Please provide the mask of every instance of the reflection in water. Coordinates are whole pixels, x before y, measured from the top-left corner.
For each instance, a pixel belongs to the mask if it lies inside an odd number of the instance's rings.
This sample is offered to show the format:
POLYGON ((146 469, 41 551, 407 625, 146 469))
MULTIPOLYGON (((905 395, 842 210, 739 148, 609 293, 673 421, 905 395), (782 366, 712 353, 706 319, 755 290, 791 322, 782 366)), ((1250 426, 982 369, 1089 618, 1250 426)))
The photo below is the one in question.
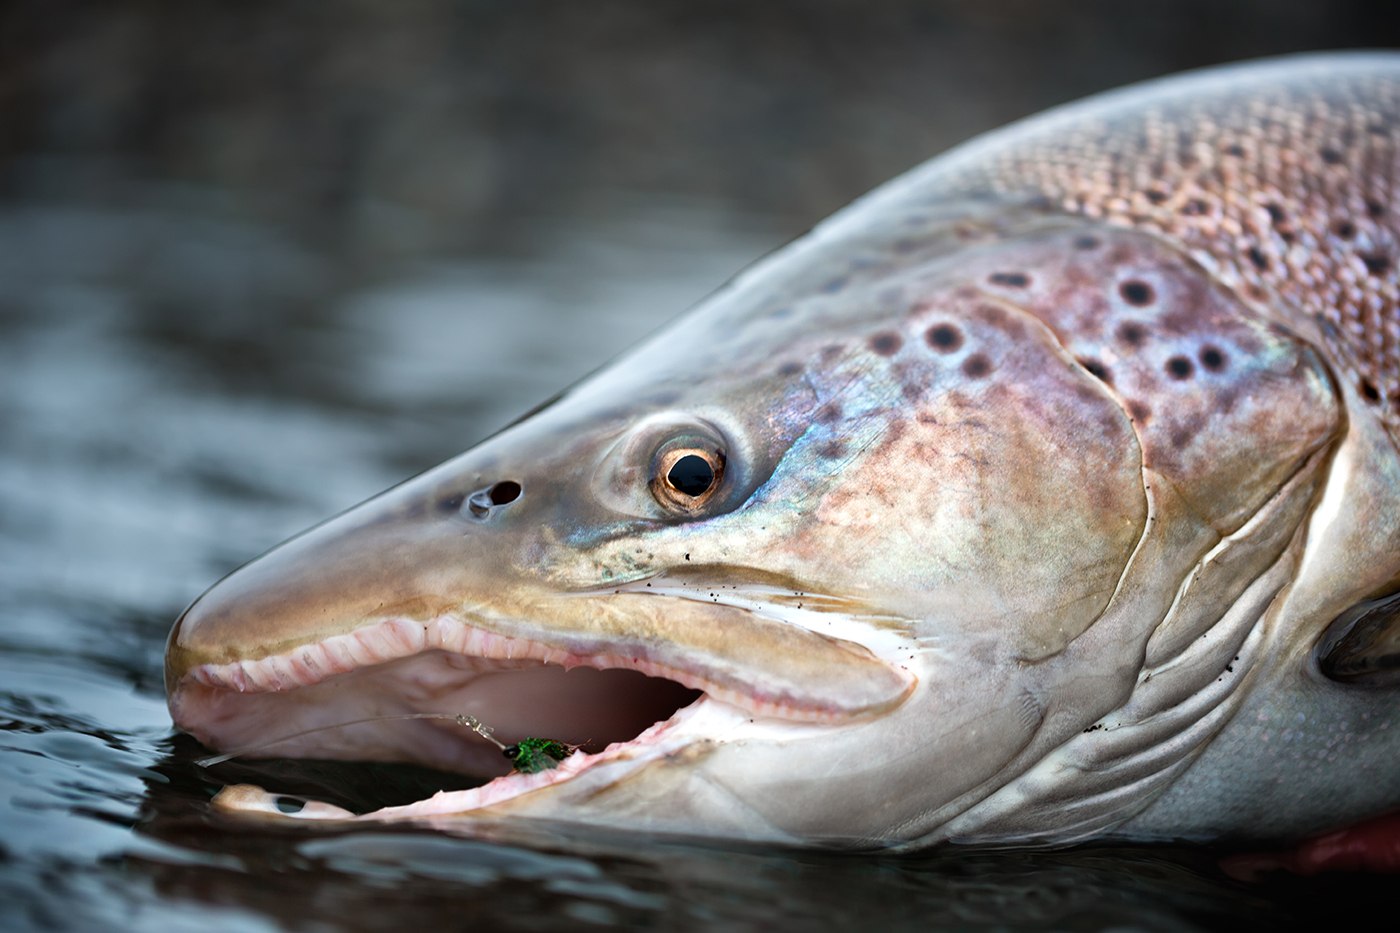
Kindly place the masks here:
POLYGON ((550 826, 480 828, 473 839, 393 828, 344 832, 273 828, 211 814, 207 800, 225 783, 247 781, 364 810, 467 784, 462 778, 405 766, 239 759, 205 771, 192 763, 205 752, 188 737, 170 735, 159 676, 169 621, 202 586, 280 538, 462 448, 678 312, 775 241, 760 225, 675 206, 624 221, 567 220, 534 255, 423 268, 396 280, 335 294, 327 287, 321 260, 256 229, 223 227, 174 215, 28 210, 0 216, 4 339, 0 343, 0 737, 0 917, 6 927, 151 929, 410 928, 414 924, 546 929, 570 923, 701 929, 844 929, 873 923, 900 928, 1098 929, 1116 926, 1161 930, 1288 925, 1298 903, 1375 903, 1380 889, 1343 878, 1245 889, 1220 875, 1209 852, 1127 851, 880 858, 715 847, 662 839, 619 838, 550 826), (209 280, 228 314, 183 317, 171 310, 209 280), (202 261, 161 261, 170 252, 202 261))
POLYGON ((1363 877, 1275 878, 1248 888, 1224 878, 1209 851, 1118 850, 891 858, 731 848, 536 826, 482 828, 473 838, 386 828, 350 832, 266 827, 211 814, 207 801, 225 782, 246 780, 363 810, 461 784, 461 778, 410 767, 239 760, 205 771, 192 764, 204 751, 170 730, 161 681, 163 643, 173 618, 203 587, 277 541, 467 447, 628 346, 801 228, 891 174, 974 132, 1092 90, 1185 67, 1272 52, 1393 41, 1391 20, 1331 6, 1235 0, 1189 3, 976 2, 783 5, 608 4, 354 3, 328 19, 314 6, 20 2, 0 12, 0 231, 0 929, 247 930, 638 927, 664 929, 1267 929, 1339 924, 1389 906, 1389 883, 1363 877), (772 217, 743 216, 714 205, 755 204, 772 217))

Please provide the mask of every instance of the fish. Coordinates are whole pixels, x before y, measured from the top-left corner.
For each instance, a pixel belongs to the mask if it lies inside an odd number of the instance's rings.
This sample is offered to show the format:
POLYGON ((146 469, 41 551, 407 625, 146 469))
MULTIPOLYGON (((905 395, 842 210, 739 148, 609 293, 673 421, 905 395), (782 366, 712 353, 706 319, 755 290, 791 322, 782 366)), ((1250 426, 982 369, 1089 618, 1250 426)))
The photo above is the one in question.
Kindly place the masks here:
POLYGON ((485 825, 554 825, 846 849, 914 849, 939 844, 1039 846, 1098 840, 1292 840, 1400 806, 1400 113, 1400 54, 1352 53, 1279 58, 1188 73, 1087 98, 976 138, 882 186, 763 260, 616 361, 467 452, 293 538, 216 583, 181 615, 167 641, 166 680, 173 723, 209 747, 285 757, 407 762, 478 777, 480 785, 359 815, 318 800, 281 807, 278 794, 250 784, 225 788, 214 807, 286 821, 410 822, 462 831, 485 825), (457 716, 488 724, 503 744, 547 736, 569 750, 554 766, 522 774, 457 716))

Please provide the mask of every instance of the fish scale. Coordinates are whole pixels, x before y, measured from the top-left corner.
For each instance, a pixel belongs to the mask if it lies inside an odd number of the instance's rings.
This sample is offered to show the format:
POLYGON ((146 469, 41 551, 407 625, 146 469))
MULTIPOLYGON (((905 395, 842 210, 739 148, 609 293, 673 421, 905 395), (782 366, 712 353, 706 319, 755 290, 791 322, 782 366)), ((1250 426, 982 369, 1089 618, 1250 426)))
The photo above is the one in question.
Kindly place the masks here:
MULTIPOLYGON (((1064 843, 1088 839, 1291 839, 1400 805, 1400 454, 1397 450, 1395 125, 1400 121, 1400 55, 1348 55, 1279 60, 1170 79, 1079 103, 974 141, 885 186, 752 267, 691 312, 543 408, 462 455, 290 540, 216 584, 178 620, 166 659, 175 722, 211 745, 241 748, 280 733, 279 753, 411 760, 496 778, 482 786, 355 818, 449 823, 534 818, 661 832, 855 847, 1064 843), (510 775, 482 741, 430 725, 446 711, 479 717, 515 744, 537 735, 590 745, 552 768, 510 775)), ((290 819, 350 818, 322 807, 283 814, 264 790, 243 788, 215 805, 290 819)))
POLYGON ((1055 209, 1165 236, 1184 245, 1202 264, 1254 305, 1315 337, 1328 349, 1352 389, 1379 413, 1393 436, 1400 437, 1400 208, 1395 184, 1400 172, 1400 70, 1392 57, 1353 56, 1334 59, 1290 59, 1211 72, 1144 90, 1131 89, 1065 108, 980 139, 905 179, 897 193, 918 202, 981 194, 1046 199, 1055 209))

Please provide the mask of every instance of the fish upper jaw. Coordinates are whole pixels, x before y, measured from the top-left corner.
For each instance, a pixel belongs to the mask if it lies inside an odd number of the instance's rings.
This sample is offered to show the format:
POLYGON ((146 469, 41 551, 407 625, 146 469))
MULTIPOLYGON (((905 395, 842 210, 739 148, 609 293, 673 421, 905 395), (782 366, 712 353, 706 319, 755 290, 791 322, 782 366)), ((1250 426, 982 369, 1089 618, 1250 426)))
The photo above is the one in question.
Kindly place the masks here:
MULTIPOLYGON (((606 815, 592 814, 590 800, 653 765, 662 768, 661 782, 695 781, 705 785, 705 794, 731 794, 688 769, 724 744, 802 740, 861 726, 896 710, 917 687, 914 673, 861 647, 782 622, 762 619, 749 610, 660 595, 608 594, 600 598, 693 612, 721 621, 747 614, 781 644, 784 634, 793 639, 791 686, 808 686, 803 696, 781 687, 782 664, 766 684, 756 663, 750 671, 671 667, 641 654, 578 654, 537 641, 493 633, 443 615, 424 623, 397 617, 261 659, 197 664, 179 676, 170 704, 177 723, 214 747, 234 749, 280 733, 361 718, 361 714, 432 710, 466 713, 496 725, 504 741, 546 732, 522 708, 526 694, 491 696, 492 684, 512 682, 540 694, 568 679, 591 674, 594 683, 615 691, 638 690, 658 719, 647 727, 604 725, 620 738, 596 752, 578 751, 554 770, 533 774, 508 774, 498 753, 457 724, 392 722, 331 730, 268 748, 265 754, 402 759, 498 776, 486 785, 364 815, 373 820, 488 819, 508 814, 607 822, 606 815), (839 689, 798 676, 824 665, 839 689), (868 691, 859 696, 841 665, 849 665, 868 691), (357 699, 359 708, 336 707, 335 695, 357 699), (635 681, 606 680, 617 675, 633 676, 635 681)), ((278 806, 278 795, 243 786, 227 789, 214 803, 225 811, 289 818, 278 806)), ((348 819, 354 815, 317 802, 296 812, 296 819, 348 819)), ((789 839, 759 819, 744 831, 755 838, 789 839)), ((605 719, 603 700, 584 720, 596 724, 605 719)), ((651 777, 642 785, 652 797, 662 793, 651 777)), ((591 702, 577 695, 564 697, 570 705, 591 702)), ((741 827, 724 825, 725 835, 738 834, 741 827)), ((658 803, 649 820, 668 809, 658 803)), ((687 828, 719 825, 692 821, 687 828)))
POLYGON ((884 662, 855 642, 814 633, 737 607, 657 596, 618 594, 591 597, 604 603, 615 638, 577 629, 560 631, 529 621, 498 621, 489 628, 444 614, 423 623, 399 616, 260 658, 198 663, 175 675, 175 697, 191 684, 243 694, 282 692, 313 686, 358 670, 435 650, 466 661, 542 662, 569 670, 581 666, 635 671, 697 689, 754 714, 793 721, 841 722, 880 714, 904 701, 916 680, 907 668, 884 662), (666 617, 679 638, 658 638, 645 629, 666 617), (618 612, 619 603, 635 604, 618 612), (531 633, 532 638, 502 632, 531 633), (630 633, 626 625, 640 621, 630 633))

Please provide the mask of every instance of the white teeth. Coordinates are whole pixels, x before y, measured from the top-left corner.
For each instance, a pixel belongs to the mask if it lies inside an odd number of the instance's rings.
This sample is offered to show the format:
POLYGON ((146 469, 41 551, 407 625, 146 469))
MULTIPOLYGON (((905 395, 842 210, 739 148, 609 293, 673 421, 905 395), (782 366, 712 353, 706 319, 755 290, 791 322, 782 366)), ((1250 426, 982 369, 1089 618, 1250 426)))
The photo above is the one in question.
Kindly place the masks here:
POLYGON ((568 669, 578 666, 630 669, 704 691, 715 698, 760 715, 805 722, 828 722, 841 717, 821 709, 801 708, 721 686, 689 672, 630 655, 578 655, 561 648, 495 634, 442 615, 425 623, 394 618, 288 652, 255 660, 198 665, 187 675, 201 683, 242 692, 282 692, 316 684, 334 675, 420 653, 430 649, 440 649, 459 656, 492 661, 488 669, 534 663, 556 664, 568 669), (515 663, 501 666, 503 660, 515 663))
POLYGON ((348 645, 348 639, 339 635, 319 644, 328 661, 328 666, 333 673, 347 673, 353 670, 358 666, 348 645))

